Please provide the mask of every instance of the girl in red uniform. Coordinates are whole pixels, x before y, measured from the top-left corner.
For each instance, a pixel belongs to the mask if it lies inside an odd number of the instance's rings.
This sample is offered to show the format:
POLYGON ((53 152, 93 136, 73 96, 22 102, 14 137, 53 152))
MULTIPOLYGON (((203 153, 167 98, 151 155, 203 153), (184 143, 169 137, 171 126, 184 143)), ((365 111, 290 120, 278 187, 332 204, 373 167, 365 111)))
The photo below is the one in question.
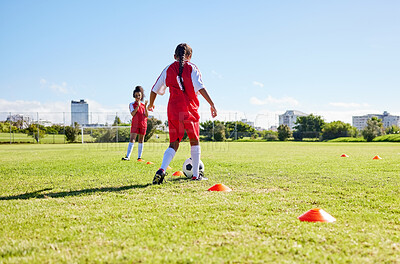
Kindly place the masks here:
POLYGON ((205 176, 199 174, 200 149, 199 140, 199 121, 200 117, 198 113, 199 101, 197 95, 199 92, 211 106, 211 114, 213 118, 217 116, 217 112, 213 102, 208 94, 202 81, 200 72, 196 66, 190 62, 192 54, 192 48, 188 45, 184 43, 177 46, 175 52, 174 57, 176 61, 166 67, 161 74, 152 88, 148 110, 151 111, 155 108, 154 104, 157 94, 162 95, 165 93, 167 87, 169 87, 170 96, 167 108, 170 143, 169 148, 165 151, 161 167, 156 173, 153 180, 153 184, 161 184, 164 179, 166 170, 169 164, 172 160, 184 135, 185 129, 190 140, 193 171, 193 175, 192 180, 206 180, 205 176))
POLYGON ((135 141, 137 135, 138 137, 138 161, 142 161, 141 157, 143 150, 143 145, 147 127, 147 119, 148 115, 147 106, 147 99, 144 105, 141 101, 143 102, 144 92, 143 88, 140 86, 136 86, 133 92, 133 96, 136 100, 134 102, 130 103, 129 107, 132 118, 131 128, 130 135, 130 141, 128 147, 127 154, 122 160, 130 161, 130 157, 135 141))

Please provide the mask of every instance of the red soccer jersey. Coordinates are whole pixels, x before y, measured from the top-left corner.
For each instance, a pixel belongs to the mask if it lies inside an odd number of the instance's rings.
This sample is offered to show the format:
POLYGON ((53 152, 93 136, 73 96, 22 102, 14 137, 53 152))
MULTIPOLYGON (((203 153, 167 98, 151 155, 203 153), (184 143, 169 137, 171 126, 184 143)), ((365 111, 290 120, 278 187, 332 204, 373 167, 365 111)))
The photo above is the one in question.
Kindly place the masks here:
POLYGON ((179 62, 175 60, 175 62, 167 66, 163 71, 152 88, 152 91, 163 96, 167 87, 169 87, 170 96, 168 104, 168 119, 171 120, 191 121, 198 122, 200 118, 198 113, 199 103, 197 96, 199 90, 205 87, 201 79, 201 74, 197 67, 192 62, 185 62, 182 73, 182 77, 185 90, 183 91, 179 81, 179 62))
MULTIPOLYGON (((147 126, 147 118, 145 115, 145 105, 141 103, 140 102, 140 106, 138 110, 134 116, 132 118, 132 122, 131 127, 140 128, 146 130, 147 126)), ((130 112, 134 111, 134 108, 135 110, 138 104, 136 101, 134 103, 130 103, 129 108, 130 108, 130 112)))

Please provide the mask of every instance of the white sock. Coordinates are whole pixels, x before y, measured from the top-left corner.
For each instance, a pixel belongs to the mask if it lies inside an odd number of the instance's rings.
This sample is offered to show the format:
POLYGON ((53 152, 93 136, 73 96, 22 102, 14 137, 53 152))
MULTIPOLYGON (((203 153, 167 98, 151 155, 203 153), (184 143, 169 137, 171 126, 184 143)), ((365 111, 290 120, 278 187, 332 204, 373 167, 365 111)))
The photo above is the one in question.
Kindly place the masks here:
POLYGON ((138 143, 138 159, 140 159, 142 155, 143 149, 143 143, 138 143))
POLYGON ((161 167, 165 172, 167 168, 174 157, 176 153, 176 151, 172 148, 167 148, 167 150, 165 151, 161 167))
POLYGON ((193 169, 193 177, 196 177, 196 179, 199 175, 199 166, 201 151, 200 145, 193 145, 195 146, 191 146, 191 154, 193 169))
POLYGON ((130 158, 131 153, 134 145, 134 143, 130 142, 129 141, 126 157, 129 158, 130 158))

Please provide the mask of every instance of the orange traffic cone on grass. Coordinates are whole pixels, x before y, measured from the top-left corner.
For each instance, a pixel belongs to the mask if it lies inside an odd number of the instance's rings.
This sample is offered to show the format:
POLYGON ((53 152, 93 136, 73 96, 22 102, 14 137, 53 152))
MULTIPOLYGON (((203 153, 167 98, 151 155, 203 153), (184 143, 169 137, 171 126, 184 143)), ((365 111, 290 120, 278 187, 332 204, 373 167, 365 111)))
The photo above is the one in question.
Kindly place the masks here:
POLYGON ((344 154, 342 154, 341 157, 350 157, 348 155, 344 154))
POLYGON ((145 164, 154 164, 154 163, 149 161, 145 164))
POLYGON ((215 184, 215 185, 208 189, 208 191, 218 191, 229 192, 233 190, 223 184, 215 184))
POLYGON ((179 176, 177 177, 182 176, 184 175, 182 171, 177 171, 171 175, 175 176, 179 176))
POLYGON ((373 157, 373 160, 377 160, 382 159, 379 155, 377 155, 373 157))
POLYGON ((328 213, 322 209, 318 208, 313 208, 297 218, 301 221, 314 222, 333 222, 337 220, 328 213))
POLYGON ((167 168, 167 170, 172 169, 169 165, 167 168))

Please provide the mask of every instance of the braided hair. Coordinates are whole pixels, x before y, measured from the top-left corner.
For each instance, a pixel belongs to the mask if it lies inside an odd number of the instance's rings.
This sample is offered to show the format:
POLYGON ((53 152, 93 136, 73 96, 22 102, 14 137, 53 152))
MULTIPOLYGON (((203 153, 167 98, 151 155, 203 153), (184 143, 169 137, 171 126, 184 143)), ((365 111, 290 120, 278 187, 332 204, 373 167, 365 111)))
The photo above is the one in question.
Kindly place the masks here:
POLYGON ((185 43, 180 43, 176 48, 175 52, 175 56, 178 60, 179 64, 179 72, 178 74, 180 83, 183 91, 185 91, 185 87, 183 81, 182 75, 183 69, 185 63, 185 59, 190 59, 192 55, 192 49, 189 45, 185 43))

